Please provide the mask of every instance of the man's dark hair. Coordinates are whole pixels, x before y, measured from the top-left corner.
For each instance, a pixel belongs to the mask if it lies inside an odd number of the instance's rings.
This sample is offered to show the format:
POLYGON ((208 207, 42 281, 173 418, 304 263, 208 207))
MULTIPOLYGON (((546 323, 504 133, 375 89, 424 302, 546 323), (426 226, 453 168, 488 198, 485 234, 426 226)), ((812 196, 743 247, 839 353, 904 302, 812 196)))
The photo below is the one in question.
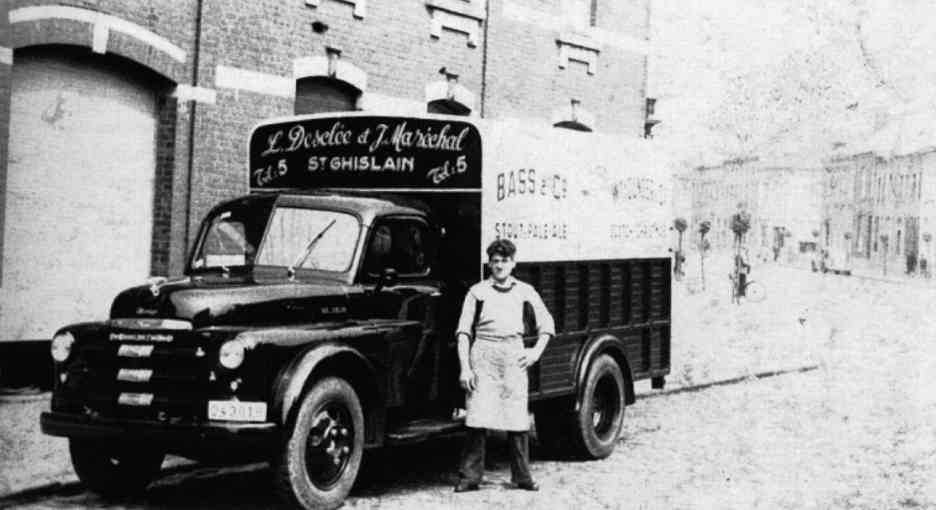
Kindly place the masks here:
POLYGON ((497 239, 488 246, 486 250, 488 257, 491 258, 495 255, 499 255, 503 257, 513 259, 516 253, 516 246, 511 241, 504 239, 497 239))

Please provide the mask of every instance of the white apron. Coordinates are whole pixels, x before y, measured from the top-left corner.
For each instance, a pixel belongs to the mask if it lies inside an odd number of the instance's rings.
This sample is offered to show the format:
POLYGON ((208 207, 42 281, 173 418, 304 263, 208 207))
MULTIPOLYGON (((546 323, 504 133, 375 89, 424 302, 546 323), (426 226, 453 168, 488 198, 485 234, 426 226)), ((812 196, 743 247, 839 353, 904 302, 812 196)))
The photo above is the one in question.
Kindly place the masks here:
POLYGON ((476 389, 466 394, 467 419, 465 424, 469 427, 508 431, 527 431, 529 427, 528 406, 528 378, 526 369, 519 366, 519 360, 524 348, 522 338, 518 336, 496 337, 486 337, 478 336, 471 346, 470 355, 471 366, 476 376, 476 389))

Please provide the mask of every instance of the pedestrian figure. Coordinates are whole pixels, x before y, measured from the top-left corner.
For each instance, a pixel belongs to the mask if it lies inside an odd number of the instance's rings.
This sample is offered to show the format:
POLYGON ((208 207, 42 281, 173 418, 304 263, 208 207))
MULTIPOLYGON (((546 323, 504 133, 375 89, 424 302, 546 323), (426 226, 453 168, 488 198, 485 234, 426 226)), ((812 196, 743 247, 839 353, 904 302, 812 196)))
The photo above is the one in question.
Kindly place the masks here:
POLYGON ((456 492, 477 490, 483 476, 486 430, 507 431, 512 481, 518 489, 534 491, 539 489, 530 474, 528 436, 529 425, 527 369, 539 359, 554 331, 554 323, 540 296, 533 287, 514 278, 511 274, 514 268, 516 248, 509 240, 495 240, 487 249, 491 277, 472 286, 466 295, 457 329, 458 353, 461 367, 460 384, 466 392, 466 423, 468 431, 460 465, 459 480, 455 487, 456 492), (523 343, 525 307, 531 310, 535 319, 538 338, 533 348, 525 348, 523 343))
POLYGON ((739 249, 734 256, 734 267, 732 272, 729 276, 734 286, 734 290, 732 294, 732 301, 736 303, 740 303, 740 298, 745 296, 745 292, 747 284, 747 277, 750 272, 751 268, 750 264, 745 260, 746 250, 739 249))

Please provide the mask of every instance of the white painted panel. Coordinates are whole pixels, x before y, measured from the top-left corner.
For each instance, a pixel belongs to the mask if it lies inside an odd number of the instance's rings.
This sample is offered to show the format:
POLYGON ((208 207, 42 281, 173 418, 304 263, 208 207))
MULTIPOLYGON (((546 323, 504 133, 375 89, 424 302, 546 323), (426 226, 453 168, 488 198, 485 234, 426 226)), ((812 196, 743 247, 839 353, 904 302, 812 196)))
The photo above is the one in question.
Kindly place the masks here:
POLYGON ((482 183, 482 249, 499 236, 517 243, 519 261, 554 261, 662 257, 669 256, 670 225, 672 220, 669 174, 646 141, 637 138, 602 135, 514 122, 487 123, 483 135, 484 165, 482 183))
POLYGON ((83 63, 51 54, 18 56, 13 67, 10 146, 4 231, 3 279, 0 291, 0 340, 50 338, 56 329, 71 322, 106 318, 112 298, 120 289, 141 282, 149 275, 155 164, 156 102, 154 94, 124 76, 128 73, 97 66, 94 59, 83 63))

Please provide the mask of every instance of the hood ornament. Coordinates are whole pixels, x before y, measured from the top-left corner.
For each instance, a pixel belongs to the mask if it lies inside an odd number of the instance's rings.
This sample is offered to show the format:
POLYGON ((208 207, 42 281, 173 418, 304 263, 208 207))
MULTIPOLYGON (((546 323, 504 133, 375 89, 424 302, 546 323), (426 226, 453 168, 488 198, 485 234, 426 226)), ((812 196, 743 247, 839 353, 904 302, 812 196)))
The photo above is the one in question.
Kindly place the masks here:
POLYGON ((152 277, 148 279, 149 286, 150 284, 149 290, 153 297, 157 297, 160 295, 160 291, 161 285, 167 281, 167 278, 163 277, 152 277))

